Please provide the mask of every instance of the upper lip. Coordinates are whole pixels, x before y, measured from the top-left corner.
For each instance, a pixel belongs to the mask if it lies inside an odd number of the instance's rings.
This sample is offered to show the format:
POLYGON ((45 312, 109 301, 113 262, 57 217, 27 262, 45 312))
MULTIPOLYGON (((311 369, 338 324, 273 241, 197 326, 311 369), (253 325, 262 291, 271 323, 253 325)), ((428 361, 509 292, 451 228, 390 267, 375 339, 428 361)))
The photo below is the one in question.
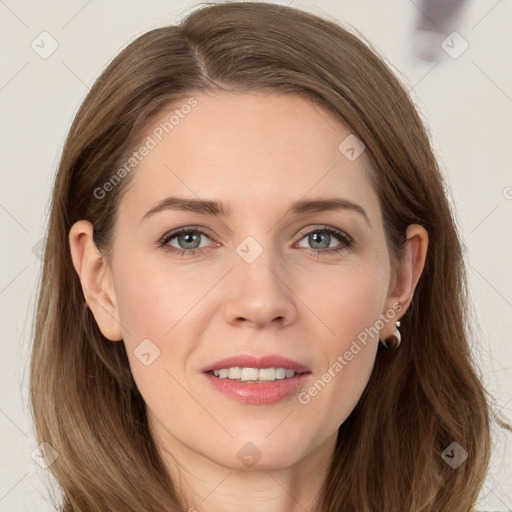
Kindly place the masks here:
POLYGON ((283 368, 293 370, 297 373, 304 373, 310 371, 308 367, 298 362, 284 356, 273 354, 258 356, 247 354, 240 354, 217 361, 203 368, 201 372, 208 372, 213 370, 217 370, 234 367, 256 368, 260 369, 265 368, 283 368))

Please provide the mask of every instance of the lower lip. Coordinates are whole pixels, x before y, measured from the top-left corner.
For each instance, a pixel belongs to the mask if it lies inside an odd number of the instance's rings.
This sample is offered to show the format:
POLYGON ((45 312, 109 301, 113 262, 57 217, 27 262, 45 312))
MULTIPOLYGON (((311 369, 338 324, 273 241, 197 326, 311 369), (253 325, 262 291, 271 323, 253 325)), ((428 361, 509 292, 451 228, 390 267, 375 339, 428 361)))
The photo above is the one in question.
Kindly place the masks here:
POLYGON ((256 382, 238 381, 225 378, 218 378, 208 373, 204 374, 213 388, 231 398, 237 401, 247 404, 268 404, 277 402, 298 393, 305 384, 311 374, 307 372, 288 379, 282 379, 258 383, 256 382))

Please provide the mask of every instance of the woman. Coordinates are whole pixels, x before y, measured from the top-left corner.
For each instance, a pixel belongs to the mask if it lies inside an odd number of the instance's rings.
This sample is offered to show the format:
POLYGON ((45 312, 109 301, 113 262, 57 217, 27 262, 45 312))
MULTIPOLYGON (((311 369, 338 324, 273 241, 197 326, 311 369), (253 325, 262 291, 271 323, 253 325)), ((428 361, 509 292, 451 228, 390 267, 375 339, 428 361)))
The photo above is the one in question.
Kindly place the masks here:
POLYGON ((465 275, 459 238, 445 192, 445 186, 421 120, 401 84, 371 48, 339 25, 293 8, 261 3, 230 3, 204 7, 190 14, 180 25, 151 30, 124 49, 100 76, 79 110, 67 139, 55 184, 38 309, 31 372, 31 396, 38 437, 58 455, 50 467, 62 490, 62 511, 254 510, 468 512, 473 506, 483 483, 489 458, 490 407, 470 356, 466 323, 465 275))

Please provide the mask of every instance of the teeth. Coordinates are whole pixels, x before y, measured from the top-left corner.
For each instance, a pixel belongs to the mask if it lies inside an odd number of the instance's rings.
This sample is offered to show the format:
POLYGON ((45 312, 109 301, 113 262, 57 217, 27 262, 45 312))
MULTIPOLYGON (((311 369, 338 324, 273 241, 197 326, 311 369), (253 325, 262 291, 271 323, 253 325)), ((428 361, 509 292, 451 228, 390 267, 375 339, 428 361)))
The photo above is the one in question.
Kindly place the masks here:
POLYGON ((256 378, 251 379, 251 380, 255 380, 257 379, 261 381, 272 381, 276 380, 276 369, 274 368, 266 368, 264 369, 260 369, 257 373, 256 378))
POLYGON ((283 368, 276 368, 275 375, 276 379, 285 379, 287 370, 283 368))
POLYGON ((259 380, 259 370, 255 368, 242 368, 241 373, 241 377, 239 378, 243 381, 255 380, 259 380))
POLYGON ((227 377, 230 379, 241 379, 242 369, 238 367, 234 367, 229 369, 227 377))
POLYGON ((250 381, 272 381, 293 378, 296 373, 294 370, 282 368, 264 368, 260 369, 254 368, 248 368, 232 367, 213 371, 214 376, 223 379, 225 378, 233 380, 250 381))

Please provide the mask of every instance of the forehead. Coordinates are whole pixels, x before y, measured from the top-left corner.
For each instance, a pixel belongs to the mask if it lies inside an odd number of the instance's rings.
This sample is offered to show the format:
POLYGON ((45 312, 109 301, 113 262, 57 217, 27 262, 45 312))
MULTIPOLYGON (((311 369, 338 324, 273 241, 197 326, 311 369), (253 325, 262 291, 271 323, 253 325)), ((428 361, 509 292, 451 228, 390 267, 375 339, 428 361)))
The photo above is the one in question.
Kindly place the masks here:
POLYGON ((348 159, 339 147, 351 134, 350 129, 325 109, 303 97, 293 94, 254 93, 196 93, 164 110, 150 123, 140 143, 150 150, 139 152, 139 161, 135 167, 129 189, 120 207, 140 217, 155 203, 171 194, 191 198, 216 199, 232 205, 235 214, 257 213, 266 208, 275 208, 305 197, 340 196, 365 204, 367 211, 377 208, 377 197, 371 186, 364 154, 354 160, 348 159))

